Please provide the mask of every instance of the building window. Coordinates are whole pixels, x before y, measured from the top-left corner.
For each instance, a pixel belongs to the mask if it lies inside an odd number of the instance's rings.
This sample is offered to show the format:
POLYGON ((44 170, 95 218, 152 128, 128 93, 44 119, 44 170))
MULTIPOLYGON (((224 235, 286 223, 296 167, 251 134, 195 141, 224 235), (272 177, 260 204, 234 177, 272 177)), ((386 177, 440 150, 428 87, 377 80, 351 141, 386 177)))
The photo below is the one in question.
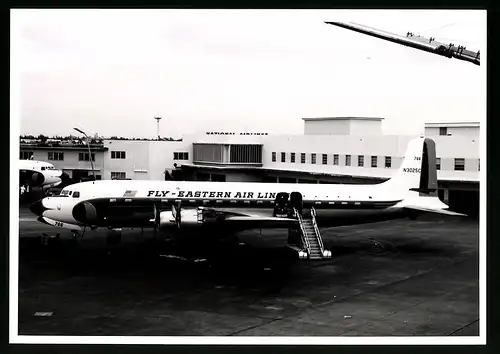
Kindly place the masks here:
POLYGON ((441 168, 441 160, 440 158, 436 158, 436 170, 440 170, 441 168))
POLYGON ((189 155, 188 152, 174 152, 174 160, 187 160, 189 159, 189 155))
POLYGON ((326 165, 327 163, 327 154, 322 154, 322 164, 326 165))
POLYGON ((306 155, 305 153, 301 153, 301 163, 305 163, 306 161, 306 155))
POLYGON ((20 154, 20 160, 29 160, 33 158, 33 154, 35 154, 31 151, 21 151, 20 154))
POLYGON ((281 152, 281 162, 284 162, 282 163, 286 162, 286 154, 285 152, 281 152))
POLYGON ((126 157, 125 151, 111 151, 111 159, 125 159, 126 157))
POLYGON ((448 135, 447 128, 448 127, 440 127, 439 130, 439 135, 444 136, 448 135))
POLYGON ((295 153, 292 152, 290 155, 290 159, 291 163, 295 163, 295 153))
POLYGON ((334 154, 333 157, 333 164, 335 165, 339 165, 339 156, 338 154, 334 154))
POLYGON ((454 161, 455 161, 454 168, 455 171, 464 171, 465 169, 465 159, 461 158, 455 158, 454 161))
POLYGON ((113 180, 117 180, 126 179, 126 173, 124 172, 111 172, 111 179, 113 180))
POLYGON ((63 161, 64 159, 64 153, 62 152, 48 152, 48 160, 59 161, 63 161))
POLYGON ((363 167, 364 165, 364 157, 363 155, 359 155, 358 158, 358 167, 363 167))
MULTIPOLYGON (((89 158, 89 153, 79 153, 79 161, 87 161, 91 160, 89 158)), ((95 161, 95 153, 91 153, 92 161, 95 161)))
POLYGON ((391 168, 392 166, 392 160, 390 156, 385 156, 385 168, 391 168))
MULTIPOLYGON (((219 163, 223 162, 223 144, 203 144, 193 143, 193 162, 214 162, 219 163)), ((230 158, 234 160, 234 154, 230 152, 230 158)), ((259 154, 259 159, 261 156, 259 154)))
POLYGON ((371 156, 371 166, 372 168, 376 168, 377 166, 377 156, 371 156))
POLYGON ((478 171, 480 171, 480 159, 478 159, 478 171))
POLYGON ((316 164, 316 155, 315 153, 311 153, 311 164, 316 164))
POLYGON ((262 164, 262 146, 253 144, 231 144, 229 152, 229 163, 239 163, 262 164))
POLYGON ((272 152, 272 162, 276 162, 276 152, 272 152))
POLYGON ((347 166, 351 166, 351 155, 346 155, 345 158, 345 165, 347 166))

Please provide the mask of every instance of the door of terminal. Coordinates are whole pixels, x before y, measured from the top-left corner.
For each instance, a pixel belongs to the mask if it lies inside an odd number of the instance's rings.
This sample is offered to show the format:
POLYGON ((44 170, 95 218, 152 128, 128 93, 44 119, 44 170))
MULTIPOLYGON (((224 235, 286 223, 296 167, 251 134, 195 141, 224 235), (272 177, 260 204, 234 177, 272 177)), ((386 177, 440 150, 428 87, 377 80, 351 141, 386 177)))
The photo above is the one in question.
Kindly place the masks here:
POLYGON ((89 174, 89 172, 88 170, 84 170, 74 169, 72 175, 72 179, 77 183, 82 181, 83 179, 88 178, 89 174))

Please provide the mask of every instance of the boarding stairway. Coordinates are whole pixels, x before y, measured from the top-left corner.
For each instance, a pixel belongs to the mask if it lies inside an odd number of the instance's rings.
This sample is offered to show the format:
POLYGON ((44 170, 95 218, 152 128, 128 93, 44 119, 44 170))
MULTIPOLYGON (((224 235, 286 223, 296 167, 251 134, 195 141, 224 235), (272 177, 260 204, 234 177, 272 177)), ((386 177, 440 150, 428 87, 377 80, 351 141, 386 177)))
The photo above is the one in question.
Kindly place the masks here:
POLYGON ((319 229, 316 222, 316 213, 313 207, 303 215, 294 208, 293 210, 295 218, 298 220, 299 230, 304 248, 305 249, 299 252, 299 257, 302 259, 316 260, 329 259, 331 258, 331 251, 325 249, 319 229))

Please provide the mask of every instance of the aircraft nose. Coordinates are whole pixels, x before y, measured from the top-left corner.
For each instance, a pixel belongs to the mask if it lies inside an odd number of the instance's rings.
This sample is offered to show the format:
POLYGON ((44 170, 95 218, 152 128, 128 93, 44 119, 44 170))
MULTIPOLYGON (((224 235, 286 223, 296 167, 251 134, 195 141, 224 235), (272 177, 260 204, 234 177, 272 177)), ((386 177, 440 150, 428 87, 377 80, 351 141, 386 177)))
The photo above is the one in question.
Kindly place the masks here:
POLYGON ((49 209, 43 205, 43 199, 41 199, 37 201, 31 204, 31 205, 29 208, 32 213, 38 216, 42 216, 44 211, 49 209))

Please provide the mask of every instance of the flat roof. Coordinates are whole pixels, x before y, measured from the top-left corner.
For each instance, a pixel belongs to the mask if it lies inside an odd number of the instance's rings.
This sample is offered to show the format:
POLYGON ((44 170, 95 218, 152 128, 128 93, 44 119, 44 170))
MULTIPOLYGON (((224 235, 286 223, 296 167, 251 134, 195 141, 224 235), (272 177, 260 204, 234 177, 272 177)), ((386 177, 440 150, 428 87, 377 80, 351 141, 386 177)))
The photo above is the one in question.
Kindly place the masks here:
POLYGON ((480 122, 428 122, 430 123, 425 123, 425 127, 427 128, 446 127, 480 127, 480 122))
MULTIPOLYGON (((258 171, 263 172, 286 173, 291 173, 305 175, 313 177, 313 176, 322 177, 320 176, 331 177, 338 177, 371 180, 385 181, 393 177, 396 171, 392 171, 391 175, 385 176, 366 175, 351 173, 342 173, 322 172, 302 170, 297 170, 282 168, 271 168, 256 166, 232 166, 228 164, 226 165, 212 165, 206 164, 203 165, 191 163, 182 163, 180 167, 184 167, 198 169, 208 169, 230 171, 258 171)), ((438 176, 438 181, 443 182, 447 182, 470 183, 477 184, 480 182, 473 178, 462 177, 438 176)))
MULTIPOLYGON (((57 152, 62 151, 79 151, 88 152, 88 148, 87 145, 48 145, 50 144, 44 145, 26 144, 20 143, 20 151, 48 150, 57 151, 57 152)), ((109 148, 101 145, 95 146, 90 145, 91 152, 101 152, 108 151, 109 148)))
POLYGON ((385 118, 379 117, 316 117, 312 118, 301 118, 305 121, 326 121, 345 120, 365 120, 380 121, 384 119, 385 118))

